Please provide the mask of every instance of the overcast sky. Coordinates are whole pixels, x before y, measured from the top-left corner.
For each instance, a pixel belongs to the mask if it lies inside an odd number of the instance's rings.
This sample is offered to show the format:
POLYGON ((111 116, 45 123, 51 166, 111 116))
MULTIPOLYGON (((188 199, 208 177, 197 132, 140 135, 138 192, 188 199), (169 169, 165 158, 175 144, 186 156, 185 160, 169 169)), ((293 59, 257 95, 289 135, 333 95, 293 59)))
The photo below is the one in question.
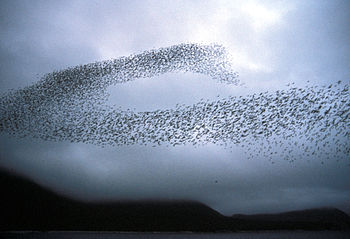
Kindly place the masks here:
MULTIPOLYGON (((349 29, 350 1, 202 1, 25 1, 11 1, 0 2, 0 93, 30 85, 38 81, 43 74, 72 66, 136 54, 143 51, 183 43, 219 43, 226 47, 232 57, 232 64, 239 74, 242 85, 237 86, 219 83, 207 76, 191 74, 171 73, 148 79, 143 79, 111 87, 109 103, 139 111, 172 108, 178 103, 194 104, 202 98, 211 100, 232 95, 242 95, 269 90, 286 89, 286 84, 292 82, 301 87, 309 80, 311 85, 323 85, 339 81, 350 82, 350 33, 349 29)), ((250 160, 239 147, 228 149, 211 144, 195 148, 191 146, 164 147, 128 146, 103 148, 83 143, 49 142, 28 137, 20 139, 0 133, 0 166, 27 176, 44 186, 62 194, 84 200, 142 199, 154 198, 198 200, 225 214, 272 212, 333 205, 350 213, 350 171, 349 160, 324 160, 317 158, 299 159, 292 163, 277 158, 273 164, 261 156, 250 160)))

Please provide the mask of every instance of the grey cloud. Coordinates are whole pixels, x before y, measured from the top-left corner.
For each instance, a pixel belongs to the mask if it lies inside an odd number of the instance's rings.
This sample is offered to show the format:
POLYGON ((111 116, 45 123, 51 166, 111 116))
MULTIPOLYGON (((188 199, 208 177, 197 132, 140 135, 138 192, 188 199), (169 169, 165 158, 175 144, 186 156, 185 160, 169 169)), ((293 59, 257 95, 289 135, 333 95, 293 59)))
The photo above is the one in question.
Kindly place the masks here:
MULTIPOLYGON (((350 212, 347 160, 324 160, 324 165, 320 164, 321 158, 313 158, 308 162, 301 158, 292 164, 277 159, 275 164, 270 164, 264 156, 248 160, 240 148, 233 148, 231 152, 225 149, 211 145, 194 149, 190 147, 158 148, 139 147, 101 148, 89 145, 46 142, 30 138, 16 139, 1 134, 0 148, 1 167, 13 169, 58 192, 87 200, 98 199, 153 197, 198 199, 227 214, 266 212, 321 206, 337 206, 350 212)), ((0 84, 1 92, 31 84, 37 81, 37 77, 58 69, 130 54, 189 41, 201 20, 211 17, 222 2, 195 2, 118 1, 106 2, 102 4, 98 1, 58 1, 2 1, 0 9, 1 26, 0 55, 0 84)), ((248 89, 220 85, 205 77, 188 75, 171 75, 128 84, 115 89, 109 104, 119 104, 126 108, 146 109, 171 108, 179 101, 186 104, 196 103, 202 98, 214 99, 217 94, 228 96, 283 88, 285 84, 295 80, 301 86, 307 80, 316 85, 349 80, 349 63, 348 29, 349 9, 347 1, 335 1, 329 2, 296 2, 296 7, 282 17, 286 25, 268 30, 265 35, 258 35, 250 29, 249 20, 241 18, 240 12, 232 12, 234 16, 224 29, 232 45, 274 68, 272 72, 251 71, 242 67, 239 78, 247 84, 248 89), (257 56, 268 53, 266 58, 257 56)), ((271 8, 276 3, 269 1, 271 8)))
MULTIPOLYGON (((162 147, 157 149, 139 146, 131 146, 118 148, 108 147, 103 149, 82 144, 73 146, 67 143, 33 142, 29 139, 10 139, 2 137, 1 144, 6 146, 6 150, 1 151, 2 165, 34 178, 38 183, 65 195, 71 195, 82 200, 100 200, 129 199, 134 200, 146 198, 181 199, 199 200, 204 202, 225 214, 238 213, 274 212, 320 206, 337 206, 348 211, 349 180, 348 167, 343 167, 340 163, 330 162, 325 165, 310 162, 298 161, 291 164, 287 162, 278 162, 273 165, 267 164, 266 160, 257 158, 250 160, 234 158, 230 152, 213 146, 194 149, 188 146, 173 148, 162 147)), ((235 151, 237 155, 243 152, 235 151)))

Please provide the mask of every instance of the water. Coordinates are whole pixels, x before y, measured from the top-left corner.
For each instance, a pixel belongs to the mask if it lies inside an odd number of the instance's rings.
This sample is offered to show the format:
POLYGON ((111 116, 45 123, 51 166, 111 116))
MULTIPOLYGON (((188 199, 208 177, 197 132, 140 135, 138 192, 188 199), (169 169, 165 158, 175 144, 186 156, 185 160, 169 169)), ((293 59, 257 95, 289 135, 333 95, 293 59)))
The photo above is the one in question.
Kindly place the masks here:
POLYGON ((294 231, 285 231, 277 232, 250 232, 228 233, 129 233, 107 232, 24 232, 4 233, 0 233, 0 238, 13 239, 29 239, 33 238, 38 239, 99 239, 101 238, 106 239, 173 239, 207 239, 211 238, 216 239, 226 239, 230 238, 235 239, 307 239, 350 239, 350 231, 346 232, 334 231, 294 231))

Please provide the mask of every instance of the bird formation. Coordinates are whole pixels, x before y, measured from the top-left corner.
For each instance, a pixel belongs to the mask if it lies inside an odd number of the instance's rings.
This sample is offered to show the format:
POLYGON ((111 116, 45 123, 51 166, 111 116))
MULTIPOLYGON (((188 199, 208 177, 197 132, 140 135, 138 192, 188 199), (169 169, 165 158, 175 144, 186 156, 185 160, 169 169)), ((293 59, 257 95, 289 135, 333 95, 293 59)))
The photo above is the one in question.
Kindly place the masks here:
POLYGON ((139 144, 156 146, 161 145, 173 146, 186 144, 199 145, 211 143, 230 147, 241 145, 250 157, 264 156, 270 159, 281 157, 292 162, 301 156, 316 157, 342 157, 349 158, 350 152, 350 108, 349 85, 339 82, 333 85, 325 86, 290 87, 286 90, 282 90, 237 97, 232 96, 214 101, 201 101, 192 105, 178 105, 173 109, 138 112, 113 108, 106 104, 108 98, 107 87, 139 78, 151 77, 168 72, 193 72, 207 75, 221 82, 238 85, 238 74, 233 71, 225 48, 219 45, 181 44, 149 51, 136 55, 74 67, 44 75, 36 84, 14 91, 10 91, 0 97, 0 132, 5 132, 17 137, 31 137, 54 141, 80 142, 104 146, 108 145, 117 146, 139 144))

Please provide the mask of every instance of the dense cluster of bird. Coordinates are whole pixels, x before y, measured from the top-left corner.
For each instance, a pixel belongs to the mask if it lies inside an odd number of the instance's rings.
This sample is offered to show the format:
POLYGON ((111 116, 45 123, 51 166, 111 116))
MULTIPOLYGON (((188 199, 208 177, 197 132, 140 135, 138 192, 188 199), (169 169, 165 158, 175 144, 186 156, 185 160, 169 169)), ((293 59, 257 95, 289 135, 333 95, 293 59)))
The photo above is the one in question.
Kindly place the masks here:
POLYGON ((107 89, 110 85, 126 82, 138 78, 151 77, 168 72, 187 71, 208 75, 219 81, 234 84, 238 84, 237 73, 233 71, 225 49, 219 45, 180 44, 171 47, 148 51, 137 55, 83 65, 47 74, 37 84, 4 94, 0 99, 0 132, 6 132, 18 137, 30 136, 46 140, 80 142, 101 145, 112 145, 116 146, 137 144, 173 146, 187 144, 198 145, 212 143, 230 147, 237 145, 243 146, 250 157, 263 156, 270 158, 279 157, 292 161, 301 156, 333 155, 337 154, 350 158, 350 108, 349 85, 340 83, 327 86, 309 86, 305 88, 291 87, 271 93, 267 92, 240 97, 231 97, 210 102, 203 100, 193 105, 177 105, 174 109, 137 112, 112 108, 106 104, 108 98, 107 89))

